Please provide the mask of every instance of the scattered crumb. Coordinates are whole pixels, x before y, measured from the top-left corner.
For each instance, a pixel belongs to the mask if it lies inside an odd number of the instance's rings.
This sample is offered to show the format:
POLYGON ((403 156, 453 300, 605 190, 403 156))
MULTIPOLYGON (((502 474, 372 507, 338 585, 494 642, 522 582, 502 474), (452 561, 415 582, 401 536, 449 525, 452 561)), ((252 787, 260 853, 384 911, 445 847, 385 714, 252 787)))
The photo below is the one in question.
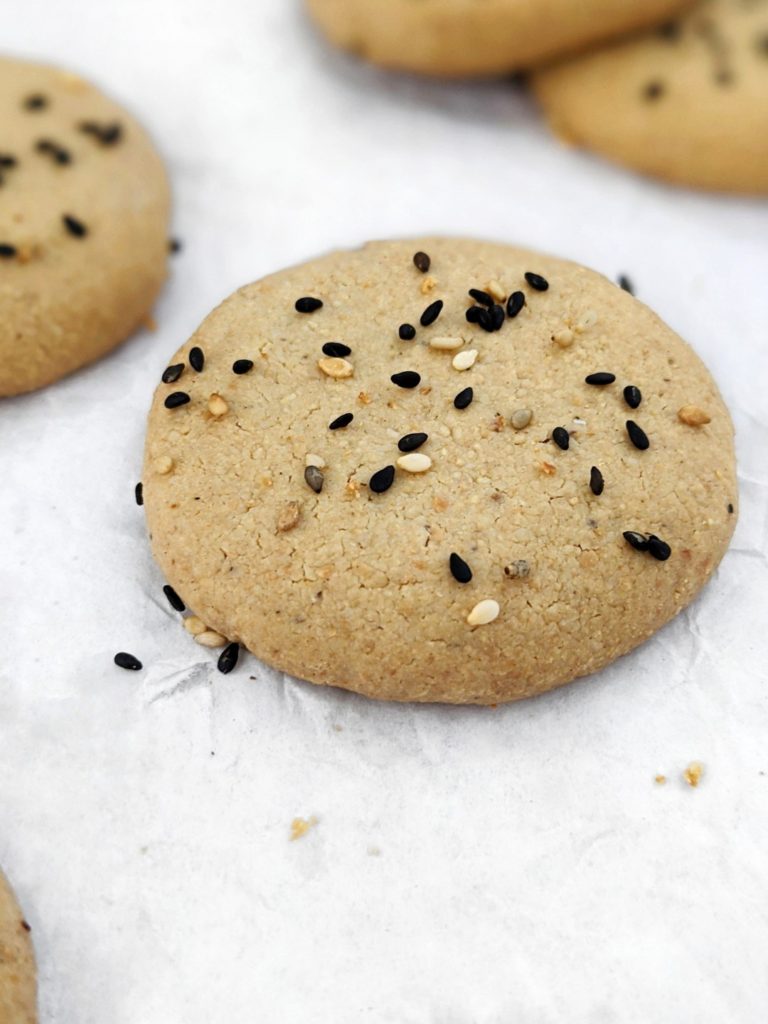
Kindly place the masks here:
POLYGON ((445 497, 438 495, 432 499, 432 506, 434 511, 441 512, 446 511, 449 507, 449 502, 445 497))
POLYGON ((358 402, 362 405, 367 405, 371 403, 371 399, 367 392, 361 391, 357 397, 358 402))
POLYGON ((155 458, 152 465, 155 472, 161 475, 166 475, 170 473, 174 466, 173 459, 169 456, 166 455, 155 458))
POLYGON ((374 845, 372 845, 367 848, 367 856, 377 857, 381 855, 381 851, 379 847, 374 845))
POLYGON ((552 464, 546 461, 539 462, 539 467, 542 473, 549 476, 556 474, 556 467, 552 464))
POLYGON ((667 777, 663 774, 656 774, 653 781, 657 784, 662 785, 666 783, 667 777))
POLYGON ((219 394, 214 393, 209 397, 208 404, 208 411, 214 418, 218 418, 226 414, 229 408, 226 402, 219 394))
POLYGON ((289 501, 281 511, 278 517, 276 529, 278 533, 282 533, 287 532, 295 528, 299 521, 300 517, 300 504, 296 501, 289 501))
POLYGON ((318 824, 318 820, 314 815, 307 819, 296 817, 291 823, 291 828, 290 841, 295 841, 303 837, 308 833, 310 829, 314 827, 318 824))
POLYGON ((495 432, 499 432, 503 431, 506 422, 504 417, 500 414, 496 414, 492 422, 490 427, 491 431, 495 432))
POLYGON ((683 772, 683 777, 688 785, 693 788, 698 787, 704 772, 704 766, 699 762, 693 760, 683 772))
POLYGON ((426 295, 432 292, 438 284, 438 280, 434 277, 429 275, 423 279, 420 284, 420 288, 421 294, 426 295))

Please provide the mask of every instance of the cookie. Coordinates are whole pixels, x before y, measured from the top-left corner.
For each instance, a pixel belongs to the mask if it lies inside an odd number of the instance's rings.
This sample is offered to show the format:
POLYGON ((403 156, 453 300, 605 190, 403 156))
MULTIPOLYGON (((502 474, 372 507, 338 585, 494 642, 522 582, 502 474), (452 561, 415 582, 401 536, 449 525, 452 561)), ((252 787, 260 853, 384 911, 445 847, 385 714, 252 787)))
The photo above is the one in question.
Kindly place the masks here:
POLYGON ((94 360, 121 343, 145 321, 165 277, 168 251, 169 190, 163 166, 147 135, 131 116, 85 81, 59 69, 3 57, 0 61, 0 117, 3 127, 0 143, 0 397, 37 389, 94 360))
POLYGON ((645 35, 565 62, 534 76, 534 89, 554 131, 566 141, 587 148, 640 171, 675 183, 728 192, 768 194, 768 0, 706 0, 681 19, 645 35))
POLYGON ((646 307, 612 282, 576 264, 506 246, 465 240, 431 239, 380 243, 329 255, 242 288, 216 309, 171 360, 156 393, 149 417, 142 491, 153 551, 170 585, 196 616, 189 626, 242 644, 269 664, 296 676, 385 699, 488 704, 527 696, 595 671, 642 642, 690 601, 718 564, 734 528, 736 499, 732 424, 714 383, 694 352, 646 307))
POLYGON ((629 30, 658 23, 686 6, 686 0, 560 0, 395 0, 308 0, 309 10, 324 33, 335 44, 377 64, 391 68, 442 76, 492 75, 527 68, 558 55, 629 30))
POLYGON ((36 973, 29 926, 24 919, 5 877, 0 871, 0 1023, 5 1024, 33 1024, 37 1021, 36 1006, 36 973))

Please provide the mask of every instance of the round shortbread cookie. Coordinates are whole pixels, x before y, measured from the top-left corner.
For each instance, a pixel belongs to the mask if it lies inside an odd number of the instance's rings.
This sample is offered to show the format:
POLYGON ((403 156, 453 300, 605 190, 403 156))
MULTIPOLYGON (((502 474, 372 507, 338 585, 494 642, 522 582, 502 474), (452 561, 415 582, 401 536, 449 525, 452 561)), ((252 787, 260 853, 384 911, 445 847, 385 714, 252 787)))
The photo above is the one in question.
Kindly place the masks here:
POLYGON ((37 1020, 36 1007, 36 975, 33 950, 28 927, 4 875, 0 871, 0 1023, 5 1024, 33 1024, 37 1020))
POLYGON ((569 143, 583 146, 638 170, 676 183, 740 193, 768 193, 768 0, 706 0, 680 20, 641 37, 559 64, 534 76, 534 88, 554 131, 569 143))
POLYGON ((491 75, 527 68, 545 60, 629 30, 653 25, 684 8, 691 0, 553 0, 370 0, 307 0, 310 11, 330 41, 373 62, 386 67, 444 76, 491 75))
POLYGON ((693 351, 645 306, 605 278, 576 264, 496 244, 442 238, 378 243, 326 256, 242 288, 215 310, 174 358, 156 392, 148 423, 143 492, 154 553, 169 582, 206 625, 287 673, 384 699, 492 703, 532 695, 599 669, 643 641, 687 604, 713 572, 733 532, 737 498, 731 421, 713 380, 693 351))
POLYGON ((144 130, 124 110, 80 78, 59 69, 13 59, 0 58, 0 112, 3 128, 0 148, 0 397, 37 389, 94 360, 122 342, 145 321, 166 275, 168 248, 169 190, 163 166, 144 130))

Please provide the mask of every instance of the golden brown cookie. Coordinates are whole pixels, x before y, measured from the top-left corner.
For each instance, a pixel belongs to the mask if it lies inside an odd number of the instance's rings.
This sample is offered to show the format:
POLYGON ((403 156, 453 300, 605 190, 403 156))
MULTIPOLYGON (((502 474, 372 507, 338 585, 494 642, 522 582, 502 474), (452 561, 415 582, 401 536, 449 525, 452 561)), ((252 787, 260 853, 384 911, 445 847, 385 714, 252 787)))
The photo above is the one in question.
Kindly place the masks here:
POLYGON ((385 699, 489 703, 517 699, 595 671, 642 642, 690 601, 714 570, 732 535, 737 500, 731 420, 713 381, 695 353, 648 308, 605 278, 576 264, 498 244, 447 239, 373 243, 353 252, 337 252, 242 288, 217 308, 172 359, 157 390, 149 419, 142 490, 154 553, 169 582, 199 618, 190 624, 240 642, 265 661, 297 676, 385 699))
POLYGON ((37 1019, 36 1006, 36 973, 29 926, 25 921, 4 875, 0 871, 0 1024, 35 1024, 37 1019))
POLYGON ((128 113, 79 77, 59 69, 7 58, 0 58, 0 310, 0 397, 37 389, 94 360, 119 344, 145 321, 165 277, 168 247, 169 190, 163 166, 146 133, 128 113))
POLYGON ((768 194, 768 0, 705 0, 679 21, 669 23, 660 30, 562 63, 535 76, 533 86, 555 132, 568 142, 594 150, 618 162, 670 181, 711 189, 743 193, 768 194))
POLYGON ((626 31, 654 24, 684 8, 689 0, 513 0, 308 0, 308 6, 318 25, 333 43, 385 67, 446 76, 492 75, 530 67, 545 60, 626 31))

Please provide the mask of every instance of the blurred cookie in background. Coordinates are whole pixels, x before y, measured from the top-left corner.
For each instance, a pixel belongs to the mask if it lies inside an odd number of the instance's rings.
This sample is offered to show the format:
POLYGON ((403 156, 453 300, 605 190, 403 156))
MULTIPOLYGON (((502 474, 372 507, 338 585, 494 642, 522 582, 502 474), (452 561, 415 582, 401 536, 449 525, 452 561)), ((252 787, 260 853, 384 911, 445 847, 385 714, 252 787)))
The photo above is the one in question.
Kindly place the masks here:
POLYGON ((0 1024, 33 1024, 37 1021, 36 1004, 36 974, 33 950, 30 935, 30 927, 25 920, 7 881, 0 870, 0 1024))

